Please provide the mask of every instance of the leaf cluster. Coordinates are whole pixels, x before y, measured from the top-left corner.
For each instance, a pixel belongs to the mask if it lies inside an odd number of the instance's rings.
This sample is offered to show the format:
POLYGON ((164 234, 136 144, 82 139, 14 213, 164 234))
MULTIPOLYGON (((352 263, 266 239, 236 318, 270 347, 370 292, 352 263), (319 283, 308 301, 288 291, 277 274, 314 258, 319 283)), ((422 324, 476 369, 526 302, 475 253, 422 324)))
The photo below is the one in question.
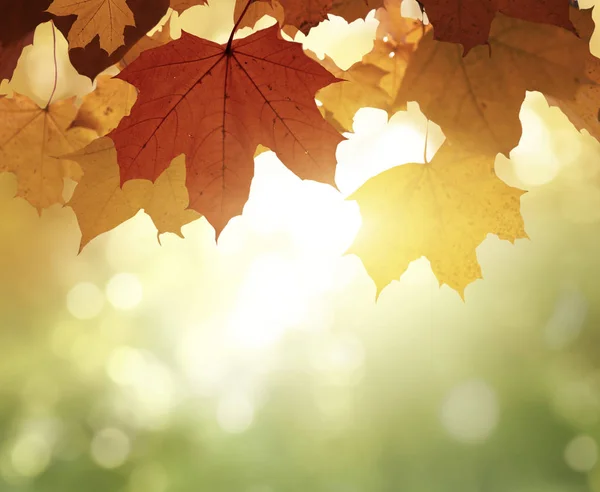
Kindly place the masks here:
POLYGON ((481 276, 475 250, 490 232, 510 241, 526 237, 519 201, 524 191, 507 185, 496 176, 493 163, 498 153, 508 155, 522 136, 519 113, 526 91, 540 91, 578 127, 600 139, 599 61, 588 50, 593 27, 590 10, 579 10, 564 0, 423 0, 420 5, 430 22, 402 17, 400 0, 237 0, 232 16, 235 24, 227 43, 220 44, 185 33, 178 39, 171 39, 167 14, 208 3, 201 0, 0 0, 0 79, 10 79, 24 48, 32 43, 36 26, 48 21, 69 40, 69 59, 78 72, 95 80, 95 89, 79 102, 73 97, 57 101, 54 91, 44 107, 20 94, 0 98, 0 169, 17 175, 18 194, 39 210, 64 202, 64 178, 79 182, 67 204, 75 211, 82 234, 81 246, 145 209, 161 232, 181 233, 181 226, 203 215, 215 229, 217 238, 232 217, 240 214, 248 197, 256 153, 270 148, 295 175, 335 186, 336 148, 352 130, 353 115, 362 107, 380 108, 392 115, 415 100, 427 118, 441 127, 447 139, 430 162, 401 165, 375 176, 348 198, 358 202, 364 223, 350 251, 358 255, 380 290, 404 272, 411 261, 426 255, 438 280, 464 295, 465 286, 481 276), (350 22, 374 12, 379 25, 371 52, 344 71, 329 57, 322 59, 285 37, 308 32, 333 14, 350 22), (276 24, 240 39, 234 36, 238 29, 253 25, 266 14, 276 19, 276 24))

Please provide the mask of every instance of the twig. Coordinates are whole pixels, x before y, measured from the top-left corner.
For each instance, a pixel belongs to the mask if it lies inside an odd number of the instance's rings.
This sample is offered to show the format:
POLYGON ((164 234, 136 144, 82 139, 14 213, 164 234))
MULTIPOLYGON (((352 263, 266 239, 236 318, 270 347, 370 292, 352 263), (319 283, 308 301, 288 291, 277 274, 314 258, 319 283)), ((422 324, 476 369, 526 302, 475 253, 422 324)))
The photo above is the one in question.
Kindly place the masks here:
POLYGON ((53 40, 53 49, 54 71, 54 78, 53 87, 50 96, 46 105, 44 109, 48 108, 54 96, 57 87, 58 71, 57 65, 56 42, 56 37, 55 26, 53 21, 51 21, 53 40))
POLYGON ((427 159, 427 155, 428 137, 428 126, 429 120, 427 117, 426 122, 426 129, 424 145, 424 163, 427 164, 429 163, 427 159))
POLYGON ((226 53, 230 53, 234 35, 248 9, 252 3, 256 0, 248 0, 248 1, 237 21, 236 21, 229 38, 227 44, 225 51, 226 53))

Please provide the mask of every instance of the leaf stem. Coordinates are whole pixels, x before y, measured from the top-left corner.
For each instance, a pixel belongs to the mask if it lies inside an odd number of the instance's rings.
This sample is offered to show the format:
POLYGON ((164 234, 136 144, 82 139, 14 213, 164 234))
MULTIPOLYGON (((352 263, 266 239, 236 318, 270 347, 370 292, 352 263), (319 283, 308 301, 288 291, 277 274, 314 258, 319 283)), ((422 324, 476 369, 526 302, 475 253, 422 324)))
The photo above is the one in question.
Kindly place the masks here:
POLYGON ((57 65, 56 42, 56 34, 54 22, 51 20, 52 31, 53 41, 53 50, 54 72, 54 78, 53 87, 47 103, 44 109, 48 108, 54 96, 57 87, 58 71, 57 65))
POLYGON ((245 7, 244 8, 237 21, 236 21, 232 30, 226 46, 225 52, 228 53, 231 51, 231 47, 233 40, 234 35, 241 22, 241 21, 252 3, 256 0, 248 0, 245 7))
POLYGON ((427 158, 427 154, 428 140, 429 119, 427 117, 426 122, 426 128, 424 144, 424 156, 423 154, 424 159, 424 163, 427 164, 429 163, 427 158))

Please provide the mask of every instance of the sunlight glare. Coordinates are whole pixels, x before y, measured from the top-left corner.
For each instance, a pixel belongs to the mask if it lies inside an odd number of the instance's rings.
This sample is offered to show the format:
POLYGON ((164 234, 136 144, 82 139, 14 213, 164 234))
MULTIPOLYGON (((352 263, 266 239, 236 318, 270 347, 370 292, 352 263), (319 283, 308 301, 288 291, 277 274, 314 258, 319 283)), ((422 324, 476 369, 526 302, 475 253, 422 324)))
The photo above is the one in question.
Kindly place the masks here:
POLYGON ((337 156, 339 161, 336 174, 336 183, 344 195, 350 194, 370 178, 386 170, 401 164, 413 162, 418 163, 424 162, 425 133, 428 132, 427 145, 427 157, 430 161, 443 141, 444 137, 439 126, 432 122, 428 122, 416 103, 409 103, 407 112, 398 112, 388 120, 388 116, 385 111, 373 108, 361 108, 354 117, 353 133, 344 134, 348 139, 338 146, 337 156))
POLYGON ((341 255, 350 245, 360 226, 361 220, 356 204, 344 200, 344 197, 331 186, 307 180, 303 181, 286 168, 271 151, 256 157, 256 169, 249 200, 244 209, 244 218, 253 229, 266 233, 280 231, 288 234, 295 247, 304 254, 316 257, 323 254, 341 255))
POLYGON ((230 317, 227 328, 227 333, 235 344, 247 348, 253 348, 258 349, 275 344, 289 327, 301 324, 305 321, 306 290, 301 283, 301 270, 296 262, 279 254, 267 254, 259 257, 252 262, 240 291, 236 306, 230 317))
POLYGON ((293 40, 302 43, 305 50, 311 50, 322 60, 326 54, 332 59, 340 69, 346 70, 371 50, 373 46, 373 42, 378 23, 374 16, 373 10, 363 19, 358 19, 349 23, 341 17, 329 14, 328 19, 311 29, 308 36, 299 31, 293 40))
POLYGON ((510 153, 510 158, 514 166, 515 173, 521 182, 530 186, 538 186, 549 182, 559 173, 559 161, 551 146, 551 135, 549 129, 537 110, 538 97, 544 97, 539 94, 528 93, 520 112, 520 119, 524 130, 518 145, 510 153))

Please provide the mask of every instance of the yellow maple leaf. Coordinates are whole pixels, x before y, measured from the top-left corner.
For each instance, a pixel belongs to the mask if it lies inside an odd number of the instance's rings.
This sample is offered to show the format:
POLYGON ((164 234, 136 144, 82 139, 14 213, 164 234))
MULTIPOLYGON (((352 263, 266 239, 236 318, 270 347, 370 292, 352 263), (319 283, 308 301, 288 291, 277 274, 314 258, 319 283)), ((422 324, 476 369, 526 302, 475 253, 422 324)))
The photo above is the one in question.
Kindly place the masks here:
POLYGON ((497 14, 491 28, 489 46, 475 46, 464 58, 459 44, 435 41, 431 31, 422 39, 410 61, 395 102, 396 109, 404 109, 407 101, 416 101, 425 115, 440 126, 449 139, 478 151, 494 155, 499 152, 507 155, 518 144, 521 134, 519 113, 526 91, 537 91, 563 99, 572 98, 584 76, 584 63, 589 52, 587 43, 570 32, 558 27, 528 22, 497 14))
POLYGON ((135 26, 135 21, 133 13, 127 4, 126 0, 54 0, 46 11, 59 16, 78 15, 68 34, 68 40, 71 48, 84 47, 92 41, 95 36, 99 34, 100 46, 110 55, 118 48, 124 44, 124 30, 127 25, 135 26))
POLYGON ((388 93, 380 87, 380 81, 388 72, 374 64, 359 62, 355 63, 347 70, 343 70, 337 67, 331 58, 326 57, 318 62, 325 67, 328 71, 337 77, 344 80, 327 86, 320 90, 315 97, 322 103, 321 110, 327 120, 332 119, 345 131, 352 131, 353 118, 358 109, 365 107, 370 107, 386 109, 390 99, 388 93))
POLYGON ((137 97, 137 91, 135 87, 122 80, 101 74, 97 79, 97 86, 93 91, 85 96, 76 116, 70 127, 82 127, 91 129, 97 132, 101 136, 105 135, 117 126, 121 119, 126 115, 128 115, 137 97))
POLYGON ((381 7, 378 11, 378 17, 388 19, 385 31, 379 31, 371 50, 347 70, 340 69, 327 55, 322 61, 312 52, 305 50, 306 54, 316 60, 330 72, 344 81, 326 86, 317 93, 316 98, 322 103, 321 110, 323 116, 341 131, 352 131, 353 117, 360 108, 369 107, 385 110, 390 117, 397 111, 394 101, 399 89, 409 61, 425 31, 420 21, 403 18, 399 16, 386 17, 381 12, 388 12, 381 7))
POLYGON ((183 154, 174 159, 169 167, 153 183, 149 180, 137 179, 127 181, 121 189, 120 184, 119 168, 114 144, 110 138, 103 137, 94 141, 82 150, 64 157, 75 161, 82 167, 83 175, 68 204, 75 212, 82 234, 80 250, 95 237, 115 227, 132 217, 142 208, 150 216, 158 230, 158 235, 167 232, 171 232, 181 236, 181 227, 201 216, 196 211, 187 208, 189 199, 185 183, 185 160, 183 154))
POLYGON ((378 295, 387 284, 401 276, 411 262, 425 255, 440 284, 445 283, 457 291, 464 300, 464 287, 482 276, 475 249, 490 233, 511 241, 518 238, 527 238, 520 210, 520 197, 525 191, 508 186, 495 175, 493 157, 469 152, 455 144, 446 141, 429 164, 411 163, 392 168, 372 178, 347 199, 358 201, 363 223, 349 252, 360 257, 368 273, 375 282, 378 295))
POLYGON ((79 166, 58 157, 78 150, 98 136, 94 131, 83 128, 68 129, 77 110, 74 104, 75 97, 53 103, 46 108, 42 108, 26 96, 15 94, 12 98, 0 97, 0 170, 14 173, 17 178, 17 195, 24 198, 39 211, 56 203, 63 203, 64 178, 68 177, 77 180, 80 175, 79 166))
MULTIPOLYGON (((318 60, 328 71, 343 81, 326 86, 316 94, 316 99, 322 102, 321 111, 325 118, 342 131, 352 131, 353 117, 360 108, 369 107, 380 109, 387 111, 389 116, 395 113, 394 97, 398 91, 412 51, 411 45, 396 45, 390 41, 375 40, 373 49, 363 57, 361 61, 354 64, 347 70, 342 70, 326 55, 323 60, 318 60)), ((316 59, 307 49, 306 53, 316 59)))

